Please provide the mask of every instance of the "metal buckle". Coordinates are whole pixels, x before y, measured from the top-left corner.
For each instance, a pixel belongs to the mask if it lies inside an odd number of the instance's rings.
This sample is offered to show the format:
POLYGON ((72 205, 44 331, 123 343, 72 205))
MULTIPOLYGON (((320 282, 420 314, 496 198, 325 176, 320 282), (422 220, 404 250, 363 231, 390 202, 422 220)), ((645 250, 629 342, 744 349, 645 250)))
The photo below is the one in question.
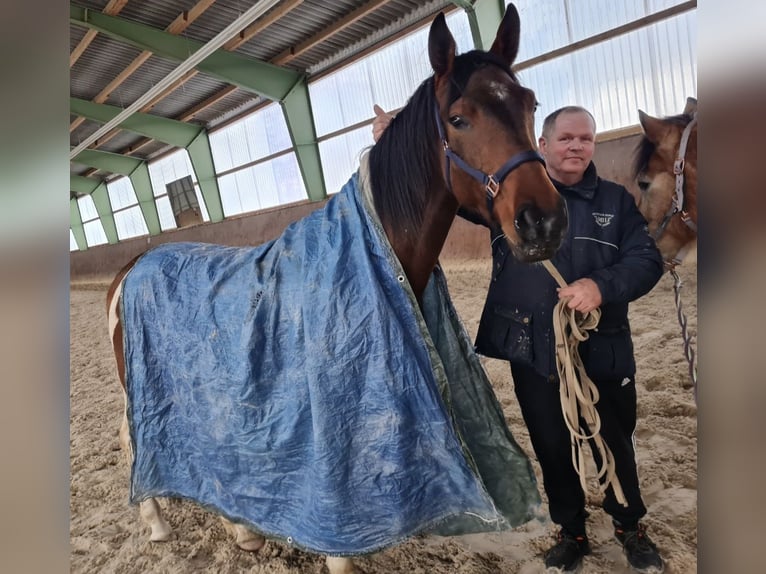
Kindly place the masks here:
POLYGON ((683 173, 685 162, 684 158, 678 158, 674 163, 674 175, 679 175, 683 173))
POLYGON ((500 188, 500 184, 495 180, 493 175, 489 175, 488 180, 485 187, 487 192, 490 197, 495 198, 498 193, 500 188))

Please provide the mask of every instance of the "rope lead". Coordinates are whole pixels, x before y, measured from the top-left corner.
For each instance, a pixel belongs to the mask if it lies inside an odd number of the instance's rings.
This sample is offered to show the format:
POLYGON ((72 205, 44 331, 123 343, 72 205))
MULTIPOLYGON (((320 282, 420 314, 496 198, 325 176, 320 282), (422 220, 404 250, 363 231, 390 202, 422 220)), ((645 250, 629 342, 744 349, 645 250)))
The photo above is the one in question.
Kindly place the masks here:
POLYGON ((680 292, 682 285, 682 281, 675 268, 671 268, 670 271, 674 279, 674 286, 675 302, 679 324, 682 332, 684 354, 689 366, 689 371, 695 404, 697 404, 697 376, 696 353, 691 341, 691 336, 688 331, 687 319, 683 311, 680 292))
MULTIPOLYGON (((578 344, 589 337, 588 331, 594 329, 600 320, 600 308, 584 315, 566 307, 568 299, 558 301, 553 312, 553 323, 556 347, 556 362, 560 383, 560 401, 565 421, 570 433, 573 465, 579 476, 583 492, 587 493, 585 460, 583 454, 583 444, 589 440, 593 441, 601 457, 601 466, 596 470, 602 495, 611 484, 617 501, 624 506, 628 505, 616 473, 614 456, 599 434, 601 422, 595 406, 599 399, 598 389, 587 374, 579 354, 578 344), (581 418, 585 422, 585 426, 581 426, 581 418)), ((562 276, 548 259, 541 262, 561 288, 567 285, 562 276)))

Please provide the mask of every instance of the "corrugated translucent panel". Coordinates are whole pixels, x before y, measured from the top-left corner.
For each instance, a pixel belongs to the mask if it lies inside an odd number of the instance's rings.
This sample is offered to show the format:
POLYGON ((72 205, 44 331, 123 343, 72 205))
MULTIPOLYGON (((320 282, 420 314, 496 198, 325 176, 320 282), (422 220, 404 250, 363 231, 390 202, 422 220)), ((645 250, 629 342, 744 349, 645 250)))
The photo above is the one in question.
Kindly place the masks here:
MULTIPOLYGON (((571 43, 568 27, 564 0, 518 0, 514 2, 519 12, 521 24, 521 34, 519 52, 516 61, 520 62, 564 46, 571 43)), ((506 0, 506 7, 511 1, 506 0)))
POLYGON ((644 4, 635 0, 567 0, 569 5, 569 19, 571 27, 571 42, 575 42, 617 27, 645 16, 644 4))
POLYGON ((107 243, 108 241, 101 222, 100 219, 96 219, 83 224, 87 245, 90 247, 107 243))
POLYGON ((210 133, 210 142, 216 173, 220 173, 257 160, 290 148, 292 144, 281 107, 276 104, 272 104, 249 115, 242 119, 216 131, 210 133))
POLYGON ((225 216, 254 211, 307 199, 307 195, 300 172, 295 154, 291 153, 273 159, 220 177, 218 181, 223 209, 225 216))
MULTIPOLYGON (((520 14, 522 33, 517 61, 520 62, 620 26, 651 14, 682 3, 685 0, 650 0, 646 1, 628 0, 513 0, 520 14)), ((506 7, 512 0, 505 0, 506 7)))
POLYGON ((154 196, 162 231, 177 228, 170 203, 167 197, 167 184, 187 176, 191 177, 195 185, 196 196, 202 213, 203 221, 210 221, 205 201, 198 184, 197 178, 186 150, 180 149, 160 159, 150 163, 148 167, 154 196))
POLYGON ((178 150, 159 159, 149 163, 148 167, 153 191, 155 197, 163 195, 167 193, 166 184, 189 175, 195 183, 197 183, 197 178, 190 161, 187 151, 183 148, 178 150))
MULTIPOLYGON (((317 135, 320 137, 372 118, 373 104, 377 103, 385 109, 402 107, 417 87, 431 72, 427 46, 428 27, 424 27, 330 75, 311 83, 309 87, 317 135)), ((474 48, 467 17, 463 11, 457 11, 446 18, 460 53, 474 48)))
POLYGON ((147 235, 149 232, 147 227, 140 206, 136 206, 114 213, 114 218, 117 231, 118 237, 121 240, 142 235, 147 235))
MULTIPOLYGON (((157 207, 161 230, 163 231, 177 228, 175 219, 169 197, 167 195, 155 198, 155 203, 157 207)), ((204 205, 201 202, 200 205, 204 205)))
MULTIPOLYGON (((673 115, 682 112, 687 97, 697 95, 696 11, 657 23, 652 28, 656 41, 655 65, 656 99, 655 104, 642 109, 653 115, 673 115)), ((636 114, 635 121, 639 119, 636 114)))
POLYGON ((324 175, 325 183, 328 195, 339 191, 359 165, 359 159, 363 151, 374 143, 370 126, 365 126, 321 142, 319 146, 324 175))
POLYGON ((70 238, 70 252, 78 250, 79 248, 78 246, 71 228, 70 229, 70 234, 69 232, 70 238))
POLYGON ((106 184, 113 212, 138 203, 131 181, 128 177, 120 177, 106 184))
POLYGON ((90 195, 86 195, 77 199, 79 211, 80 211, 81 221, 86 222, 98 218, 99 216, 94 203, 90 195))
POLYGON ((681 112, 688 96, 696 96, 697 89, 696 38, 696 12, 688 12, 655 24, 529 68, 519 72, 520 81, 535 91, 537 99, 541 104, 536 115, 536 133, 540 134, 543 118, 554 110, 565 105, 577 104, 586 107, 594 114, 599 132, 638 124, 638 108, 656 116, 673 115, 681 112))

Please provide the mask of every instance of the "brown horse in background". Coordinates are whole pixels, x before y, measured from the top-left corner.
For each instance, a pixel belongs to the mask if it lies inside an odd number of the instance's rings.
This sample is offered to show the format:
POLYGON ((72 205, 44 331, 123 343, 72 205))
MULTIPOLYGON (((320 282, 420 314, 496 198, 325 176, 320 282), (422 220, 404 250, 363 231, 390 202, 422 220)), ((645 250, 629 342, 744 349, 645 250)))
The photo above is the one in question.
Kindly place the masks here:
POLYGON ((634 175, 640 188, 639 209, 648 222, 650 233, 655 240, 666 264, 670 266, 680 263, 697 238, 697 99, 689 97, 682 114, 661 119, 650 116, 639 109, 640 122, 645 135, 637 146, 634 167, 634 175))
MULTIPOLYGON (((564 203, 550 181, 532 138, 535 97, 532 91, 520 85, 510 68, 517 54, 519 43, 519 17, 514 5, 509 5, 489 53, 475 51, 456 56, 456 45, 441 13, 431 26, 427 48, 434 75, 421 85, 370 153, 370 179, 374 203, 388 239, 403 268, 416 297, 420 300, 460 204, 481 214, 487 219, 500 223, 513 250, 522 259, 532 261, 550 258, 559 246, 567 225, 564 203)), ((123 390, 127 391, 120 303, 124 277, 142 261, 137 258, 120 271, 107 292, 109 327, 123 390)), ((153 542, 171 539, 172 530, 155 499, 151 498, 140 503, 140 514, 150 527, 153 542)), ((256 551, 264 544, 264 538, 241 525, 225 521, 243 549, 256 551)), ((331 574, 353 572, 351 558, 333 557, 326 562, 331 574)), ((126 411, 120 434, 121 444, 130 461, 134 454, 126 411)))

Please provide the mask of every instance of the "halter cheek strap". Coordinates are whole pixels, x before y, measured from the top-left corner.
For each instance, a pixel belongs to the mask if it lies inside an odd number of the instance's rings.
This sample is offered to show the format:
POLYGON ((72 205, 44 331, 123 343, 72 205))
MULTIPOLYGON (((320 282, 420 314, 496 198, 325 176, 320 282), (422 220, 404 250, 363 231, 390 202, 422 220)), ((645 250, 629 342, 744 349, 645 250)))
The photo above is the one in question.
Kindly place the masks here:
POLYGON ((486 193, 487 208, 490 214, 493 212, 494 200, 500 190, 500 186, 509 173, 524 163, 531 161, 538 161, 545 165, 543 157, 536 150, 528 150, 516 154, 508 160, 493 174, 488 174, 471 166, 456 153, 452 149, 447 141, 438 108, 435 106, 435 117, 438 131, 443 147, 446 159, 445 168, 445 180, 450 191, 452 191, 451 180, 451 161, 454 161, 457 166, 484 186, 486 193))
POLYGON ((686 151, 691 132, 697 121, 697 116, 695 111, 691 120, 686 126, 682 134, 679 146, 677 157, 674 163, 673 172, 675 176, 675 189, 671 204, 662 221, 652 236, 656 242, 664 232, 672 217, 681 212, 682 221, 695 233, 697 233, 697 227, 688 214, 684 209, 684 177, 685 159, 686 151))

